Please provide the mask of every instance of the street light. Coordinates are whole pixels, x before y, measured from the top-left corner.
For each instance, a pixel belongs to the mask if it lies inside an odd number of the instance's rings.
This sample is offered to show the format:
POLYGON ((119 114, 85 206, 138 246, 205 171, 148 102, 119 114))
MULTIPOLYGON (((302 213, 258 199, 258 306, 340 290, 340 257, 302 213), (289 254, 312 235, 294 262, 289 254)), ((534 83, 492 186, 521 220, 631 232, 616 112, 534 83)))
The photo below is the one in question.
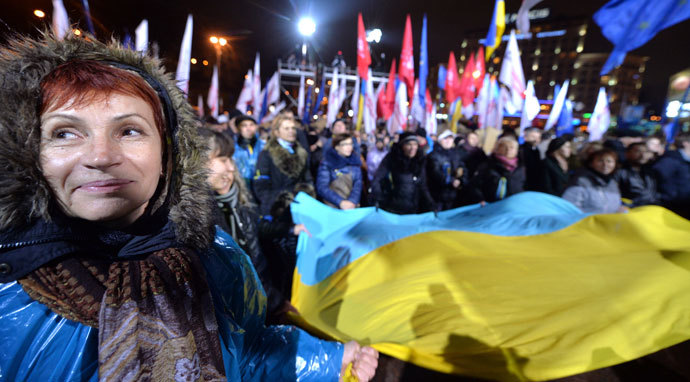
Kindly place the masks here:
POLYGON ((33 11, 33 13, 36 17, 41 18, 45 17, 45 12, 41 10, 37 9, 33 11))
POLYGON ((376 28, 366 32, 366 41, 368 42, 379 43, 381 39, 382 35, 382 33, 381 29, 377 28, 376 28))
POLYGON ((314 21, 311 17, 304 17, 298 21, 298 30, 303 36, 308 37, 309 37, 314 34, 314 33, 316 29, 316 25, 314 21))

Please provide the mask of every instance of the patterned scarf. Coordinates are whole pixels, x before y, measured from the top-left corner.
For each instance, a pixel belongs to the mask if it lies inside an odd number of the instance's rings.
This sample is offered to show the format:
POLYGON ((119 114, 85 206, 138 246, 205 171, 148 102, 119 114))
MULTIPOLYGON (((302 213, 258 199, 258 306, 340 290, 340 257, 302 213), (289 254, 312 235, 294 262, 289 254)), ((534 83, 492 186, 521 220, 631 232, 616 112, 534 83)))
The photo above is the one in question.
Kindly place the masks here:
POLYGON ((34 299, 46 305, 59 315, 86 325, 99 328, 99 381, 165 380, 186 381, 226 381, 213 305, 202 264, 191 250, 169 247, 134 260, 115 261, 101 257, 74 255, 38 268, 19 281, 27 293, 34 299))

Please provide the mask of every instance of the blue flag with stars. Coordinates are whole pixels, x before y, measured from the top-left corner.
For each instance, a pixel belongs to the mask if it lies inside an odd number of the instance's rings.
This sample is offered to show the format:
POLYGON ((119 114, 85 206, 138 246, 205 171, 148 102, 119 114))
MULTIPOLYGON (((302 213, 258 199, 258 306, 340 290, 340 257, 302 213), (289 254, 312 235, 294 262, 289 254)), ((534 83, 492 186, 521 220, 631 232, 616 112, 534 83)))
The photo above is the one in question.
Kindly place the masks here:
POLYGON ((425 13, 423 20, 422 34, 421 39, 420 48, 419 71, 419 88, 418 95, 420 103, 422 106, 423 110, 426 110, 426 101, 425 97, 427 84, 428 70, 429 72, 428 61, 427 31, 427 18, 425 13))
POLYGON ((655 36, 658 32, 690 17, 690 0, 611 0, 593 15, 593 19, 601 28, 603 35, 614 44, 614 49, 599 74, 604 75, 623 63, 626 53, 643 45, 655 36))

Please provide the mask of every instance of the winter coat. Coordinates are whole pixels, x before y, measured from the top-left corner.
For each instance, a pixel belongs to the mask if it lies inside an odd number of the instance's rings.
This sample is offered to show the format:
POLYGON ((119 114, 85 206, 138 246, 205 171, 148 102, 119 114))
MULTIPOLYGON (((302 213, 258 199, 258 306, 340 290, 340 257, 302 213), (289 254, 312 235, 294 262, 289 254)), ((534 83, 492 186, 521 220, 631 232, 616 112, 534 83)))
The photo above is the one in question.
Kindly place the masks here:
POLYGON ((362 190, 362 175, 360 158, 354 152, 347 158, 343 157, 337 153, 335 149, 329 148, 326 149, 324 158, 319 167, 316 182, 316 187, 317 195, 327 202, 337 207, 344 200, 348 200, 356 205, 360 204, 360 198, 362 190), (341 195, 330 187, 332 182, 341 177, 350 177, 352 186, 350 193, 347 197, 341 195))
POLYGON ((660 158, 652 167, 656 177, 660 201, 663 206, 681 215, 690 220, 690 161, 684 158, 679 151, 668 151, 665 155, 660 158))
POLYGON ((465 202, 477 203, 481 201, 490 202, 494 202, 523 191, 526 179, 525 169, 522 165, 518 165, 512 172, 506 169, 498 160, 491 156, 484 162, 479 165, 476 172, 467 188, 465 202))
POLYGON ((561 168, 557 160, 552 157, 547 155, 541 166, 540 181, 537 187, 537 191, 548 193, 557 196, 561 196, 563 193, 569 181, 569 174, 561 168))
MULTIPOLYGON (((335 381, 339 378, 343 348, 340 344, 319 340, 294 327, 264 327, 265 297, 254 270, 246 255, 228 235, 213 226, 210 192, 206 180, 206 154, 203 141, 196 135, 196 114, 170 76, 164 73, 159 61, 113 44, 106 45, 94 39, 69 35, 60 42, 49 36, 9 42, 0 52, 0 156, 4 164, 0 169, 0 359, 1 380, 95 380, 109 376, 99 375, 99 342, 103 328, 102 319, 112 306, 98 297, 104 287, 128 285, 108 298, 130 298, 129 305, 137 295, 168 308, 159 314, 172 314, 181 320, 185 317, 203 317, 199 330, 216 336, 204 338, 221 345, 217 352, 200 356, 218 359, 223 369, 200 370, 196 349, 192 360, 184 354, 164 353, 166 360, 154 361, 165 379, 172 379, 179 372, 180 378, 223 371, 224 378, 244 381, 283 380, 290 375, 294 380, 335 381), (161 100, 167 133, 166 148, 173 157, 167 192, 155 194, 149 202, 152 209, 133 224, 120 230, 109 229, 89 221, 67 217, 56 208, 51 189, 38 166, 40 137, 37 133, 40 86, 42 79, 59 65, 72 60, 97 60, 136 73, 149 83, 161 100), (177 276, 192 283, 200 294, 189 294, 178 289, 172 295, 167 286, 178 285, 177 276), (146 267, 175 273, 154 277, 160 285, 136 277, 160 273, 142 273, 146 267), (63 269, 64 282, 40 284, 41 275, 59 275, 55 269, 63 269), (152 294, 148 288, 162 287, 159 292, 152 294), (96 322, 83 319, 95 315, 96 322), (109 273, 112 268, 126 273, 109 273), (55 295, 54 289, 68 293, 55 295)), ((134 311, 134 326, 156 328, 153 336, 137 342, 137 346, 165 349, 194 334, 190 330, 185 338, 167 330, 166 322, 149 321, 138 311, 134 311)), ((129 331, 114 337, 116 349, 122 349, 129 331)), ((122 326, 126 321, 106 319, 106 323, 122 326)), ((142 370, 141 378, 150 377, 151 370, 142 370)), ((118 361, 106 356, 106 361, 118 361)))
POLYGON ((427 179, 430 192, 434 200, 439 204, 441 209, 446 210, 455 207, 458 197, 458 193, 467 183, 468 175, 464 164, 460 158, 460 152, 452 148, 448 150, 444 149, 440 145, 436 145, 433 151, 427 157, 427 179), (459 189, 452 186, 452 182, 457 179, 461 181, 459 189))
POLYGON ((257 137, 254 137, 250 140, 246 140, 240 135, 238 135, 235 146, 235 151, 233 155, 233 158, 240 174, 245 181, 246 184, 249 188, 255 173, 256 165, 259 155, 266 143, 257 137))
POLYGON ((538 191, 542 180, 542 163, 540 151, 537 146, 533 146, 528 143, 525 143, 520 146, 519 153, 521 163, 525 166, 526 179, 525 190, 538 191))
POLYGON ((460 157, 461 161, 465 164, 468 174, 470 180, 476 173, 477 169, 481 163, 483 163, 488 159, 484 151, 479 147, 472 147, 468 145, 464 144, 464 145, 459 146, 455 149, 460 153, 460 157))
POLYGON ((292 191, 297 183, 312 183, 312 178, 308 166, 308 158, 306 150, 299 144, 292 144, 294 153, 292 154, 278 143, 277 139, 273 137, 269 140, 259 156, 257 163, 256 171, 253 183, 254 192, 258 199, 260 204, 260 211, 261 215, 270 215, 270 209, 279 193, 282 191, 292 191))
POLYGON ((388 211, 399 214, 414 214, 437 209, 427 185, 425 159, 420 150, 414 158, 404 156, 399 144, 394 144, 390 153, 385 156, 375 174, 372 184, 372 190, 374 201, 382 208, 388 211))
POLYGON ((616 179, 612 176, 604 177, 587 168, 582 168, 575 173, 571 179, 562 196, 565 199, 569 201, 586 213, 613 213, 617 212, 621 205, 621 196, 616 179))
POLYGON ((633 207, 658 204, 658 199, 656 181, 650 169, 644 166, 637 170, 626 164, 621 168, 617 170, 614 176, 618 184, 622 198, 630 200, 629 206, 633 207))

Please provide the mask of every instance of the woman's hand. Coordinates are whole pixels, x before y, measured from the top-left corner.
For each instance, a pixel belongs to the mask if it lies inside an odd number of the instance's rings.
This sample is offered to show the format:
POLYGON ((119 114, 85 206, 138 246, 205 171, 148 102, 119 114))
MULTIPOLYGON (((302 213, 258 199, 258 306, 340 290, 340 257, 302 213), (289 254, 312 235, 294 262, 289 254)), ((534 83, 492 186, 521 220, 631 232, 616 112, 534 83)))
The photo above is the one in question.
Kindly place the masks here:
POLYGON ((345 210, 353 209, 356 208, 356 205, 352 202, 348 200, 342 200, 339 205, 340 209, 345 210))
POLYGON ((298 224, 294 226, 293 230, 293 234, 296 236, 298 236, 301 232, 305 232, 310 238, 312 236, 310 232, 309 232, 304 224, 298 224))
POLYGON ((341 382, 349 364, 353 363, 352 371, 352 375, 356 376, 360 382, 365 382, 369 381, 374 377, 376 369, 378 365, 378 351, 368 346, 362 347, 355 341, 351 341, 345 344, 341 370, 341 382))

